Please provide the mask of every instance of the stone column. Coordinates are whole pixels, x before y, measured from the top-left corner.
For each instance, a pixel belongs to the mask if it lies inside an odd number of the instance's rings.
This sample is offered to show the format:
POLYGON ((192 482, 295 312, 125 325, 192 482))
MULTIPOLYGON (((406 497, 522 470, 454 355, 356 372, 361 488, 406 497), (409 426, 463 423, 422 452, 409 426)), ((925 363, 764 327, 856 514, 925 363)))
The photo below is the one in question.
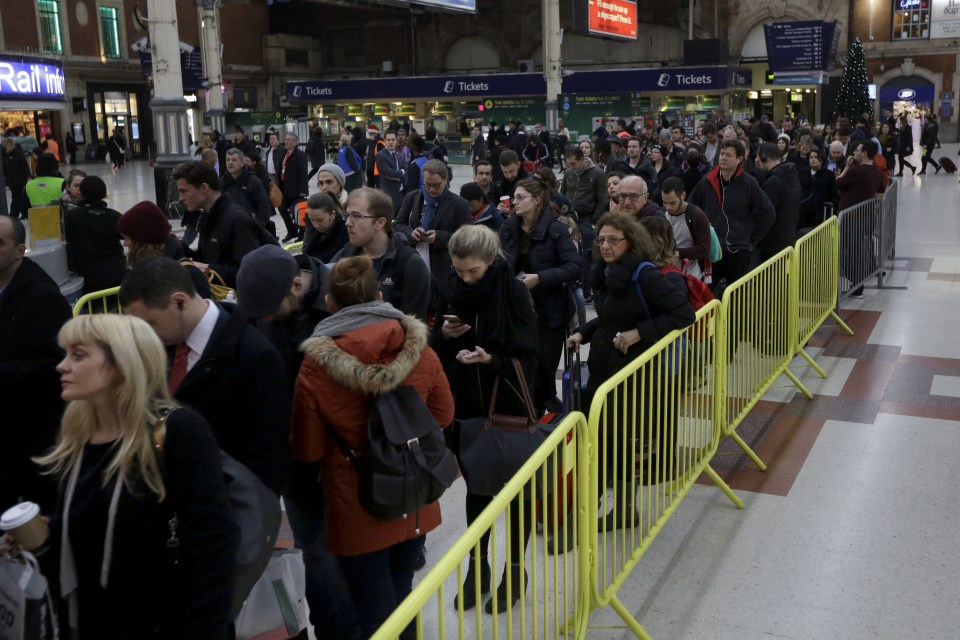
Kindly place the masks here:
POLYGON ((157 155, 154 171, 157 205, 166 210, 168 199, 168 179, 173 168, 183 162, 191 159, 189 153, 187 111, 189 105, 183 97, 182 76, 180 61, 180 47, 175 0, 149 0, 149 33, 153 70, 154 96, 149 105, 153 113, 157 155))
POLYGON ((218 17, 218 9, 223 0, 196 0, 198 6, 202 7, 201 28, 202 53, 204 70, 208 83, 207 102, 206 106, 209 117, 211 130, 216 130, 225 136, 225 107, 222 89, 222 73, 220 53, 220 37, 218 17))
POLYGON ((543 20, 542 31, 544 76, 546 81, 546 97, 545 106, 546 116, 545 125, 548 131, 556 131, 558 124, 558 104, 559 96, 562 90, 561 39, 559 12, 559 0, 542 0, 543 20))

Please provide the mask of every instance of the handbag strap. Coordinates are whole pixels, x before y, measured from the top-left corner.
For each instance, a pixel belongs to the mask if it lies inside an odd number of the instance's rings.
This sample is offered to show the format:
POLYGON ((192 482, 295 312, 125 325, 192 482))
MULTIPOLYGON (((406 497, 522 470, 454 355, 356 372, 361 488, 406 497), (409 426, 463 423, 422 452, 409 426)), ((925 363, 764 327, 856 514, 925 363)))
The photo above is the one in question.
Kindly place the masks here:
MULTIPOLYGON (((537 421, 534 411, 534 403, 521 364, 517 358, 511 358, 511 360, 520 389, 521 398, 526 407, 530 424, 535 424, 537 421)), ((495 411, 501 376, 499 375, 495 377, 489 410, 488 417, 492 420, 495 411)))

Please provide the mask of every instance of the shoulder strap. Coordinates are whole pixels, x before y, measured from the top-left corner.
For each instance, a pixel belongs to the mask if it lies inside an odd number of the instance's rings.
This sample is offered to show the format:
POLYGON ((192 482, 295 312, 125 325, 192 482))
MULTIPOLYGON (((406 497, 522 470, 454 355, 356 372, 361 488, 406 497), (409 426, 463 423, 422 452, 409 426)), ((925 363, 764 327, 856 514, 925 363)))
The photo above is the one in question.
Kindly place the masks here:
POLYGON ((648 318, 652 318, 649 307, 646 301, 639 282, 639 277, 642 270, 647 267, 657 268, 655 264, 649 261, 642 261, 636 268, 633 273, 631 280, 634 282, 636 291, 647 314, 648 318))
MULTIPOLYGON (((525 405, 528 413, 527 417, 531 430, 535 429, 535 425, 537 420, 534 410, 534 403, 521 364, 517 358, 511 358, 511 360, 520 389, 519 394, 525 405)), ((497 375, 495 379, 491 397, 488 418, 492 421, 495 411, 499 388, 499 383, 502 376, 497 375)), ((513 388, 508 381, 507 384, 513 388)))

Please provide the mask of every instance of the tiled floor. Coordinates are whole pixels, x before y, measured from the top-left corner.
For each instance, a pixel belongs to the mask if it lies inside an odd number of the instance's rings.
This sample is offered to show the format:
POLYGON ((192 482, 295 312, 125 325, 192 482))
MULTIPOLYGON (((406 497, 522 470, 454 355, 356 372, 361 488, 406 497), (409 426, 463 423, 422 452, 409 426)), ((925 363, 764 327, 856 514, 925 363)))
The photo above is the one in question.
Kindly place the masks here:
MULTIPOLYGON (((692 492, 660 534, 619 595, 655 639, 725 639, 956 638, 960 595, 960 556, 955 549, 960 523, 955 475, 960 449, 960 191, 956 176, 902 177, 896 257, 888 266, 887 288, 867 287, 864 299, 846 301, 840 315, 855 331, 854 337, 828 326, 816 333, 807 350, 830 375, 824 381, 799 358, 791 368, 816 396, 809 401, 784 379, 765 396, 738 431, 770 467, 759 472, 732 442, 723 443, 713 465, 746 502, 740 511, 710 485, 692 492)), ((115 176, 103 165, 96 167, 108 184, 108 201, 121 211, 152 194, 152 175, 144 163, 133 163, 115 176)), ((428 537, 428 562, 436 560, 464 528, 463 485, 459 482, 443 497, 444 524, 428 537)), ((632 637, 609 608, 592 615, 589 638, 632 637)), ((454 189, 465 181, 466 168, 455 167, 454 189)), ((956 145, 944 145, 943 155, 956 154, 956 145)))

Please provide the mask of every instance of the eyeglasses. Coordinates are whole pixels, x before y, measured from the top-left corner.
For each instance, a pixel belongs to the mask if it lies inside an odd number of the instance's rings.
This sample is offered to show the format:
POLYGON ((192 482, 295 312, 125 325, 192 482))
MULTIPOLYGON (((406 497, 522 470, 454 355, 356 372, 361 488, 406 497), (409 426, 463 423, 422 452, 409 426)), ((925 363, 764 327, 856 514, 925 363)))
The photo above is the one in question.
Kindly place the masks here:
POLYGON ((614 248, 626 239, 623 237, 614 237, 610 236, 608 237, 597 237, 594 243, 596 246, 601 247, 606 244, 614 248))
POLYGON ((519 202, 523 201, 523 200, 532 198, 533 196, 529 195, 515 194, 513 198, 514 201, 519 202))
POLYGON ((357 222, 364 219, 376 219, 380 217, 378 216, 365 215, 355 212, 347 212, 346 217, 347 221, 357 222))
POLYGON ((442 189, 445 185, 447 181, 434 182, 430 182, 424 181, 424 186, 431 190, 442 189))
POLYGON ((620 198, 633 201, 638 201, 643 197, 648 196, 648 193, 630 193, 620 192, 619 194, 620 198))

